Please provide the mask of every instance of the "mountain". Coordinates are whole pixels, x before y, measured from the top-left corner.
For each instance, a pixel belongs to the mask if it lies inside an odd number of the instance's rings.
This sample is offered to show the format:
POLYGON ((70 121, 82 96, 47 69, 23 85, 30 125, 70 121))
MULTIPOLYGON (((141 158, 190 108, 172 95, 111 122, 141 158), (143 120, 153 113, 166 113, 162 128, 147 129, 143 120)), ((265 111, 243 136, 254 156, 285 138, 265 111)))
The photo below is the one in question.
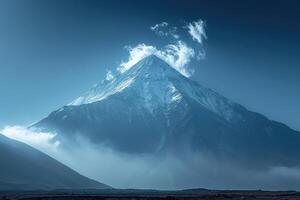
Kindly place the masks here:
POLYGON ((85 94, 76 99, 69 104, 53 112, 48 116, 32 126, 33 127, 58 133, 57 138, 67 146, 75 141, 78 136, 85 137, 95 144, 108 146, 117 151, 133 154, 154 154, 161 155, 170 153, 179 156, 185 150, 202 153, 213 157, 219 160, 229 160, 240 165, 255 168, 267 168, 271 166, 296 166, 300 164, 300 133, 283 124, 269 119, 262 115, 248 110, 241 105, 236 103, 184 76, 156 56, 152 55, 142 60, 125 72, 109 80, 104 80, 85 94))
POLYGON ((43 153, 25 144, 8 138, 1 134, 0 135, 0 190, 33 190, 72 189, 99 189, 108 188, 110 187, 85 177, 43 153))

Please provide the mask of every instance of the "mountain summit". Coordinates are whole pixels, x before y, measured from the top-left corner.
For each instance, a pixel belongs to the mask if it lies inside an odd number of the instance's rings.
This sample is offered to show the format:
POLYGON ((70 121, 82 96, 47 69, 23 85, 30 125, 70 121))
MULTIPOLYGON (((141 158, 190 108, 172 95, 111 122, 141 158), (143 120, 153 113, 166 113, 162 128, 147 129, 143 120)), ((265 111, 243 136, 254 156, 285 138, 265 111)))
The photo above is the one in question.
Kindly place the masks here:
MULTIPOLYGON (((123 74, 120 74, 115 78, 109 81, 106 80, 97 85, 84 95, 78 98, 68 105, 78 105, 91 103, 103 100, 110 96, 121 92, 124 90, 135 90, 136 94, 132 95, 138 95, 144 98, 145 102, 153 96, 155 96, 162 100, 161 98, 166 96, 166 93, 170 93, 169 90, 175 89, 174 87, 173 80, 177 80, 183 77, 181 74, 171 67, 166 63, 154 55, 145 58, 123 74)), ((165 99, 164 103, 167 103, 168 99, 165 99)))
POLYGON ((271 165, 286 166, 295 166, 300 164, 299 146, 300 142, 300 134, 281 123, 270 120, 262 115, 248 110, 244 107, 226 98, 210 89, 204 87, 182 75, 158 57, 152 55, 140 61, 125 72, 109 80, 104 80, 85 94, 41 120, 34 127, 49 131, 54 131, 58 133, 57 137, 63 141, 72 143, 78 135, 87 138, 97 145, 105 145, 117 151, 133 154, 174 154, 178 155, 183 151, 191 151, 209 155, 219 160, 229 160, 240 165, 251 166, 255 168, 267 167, 271 165))

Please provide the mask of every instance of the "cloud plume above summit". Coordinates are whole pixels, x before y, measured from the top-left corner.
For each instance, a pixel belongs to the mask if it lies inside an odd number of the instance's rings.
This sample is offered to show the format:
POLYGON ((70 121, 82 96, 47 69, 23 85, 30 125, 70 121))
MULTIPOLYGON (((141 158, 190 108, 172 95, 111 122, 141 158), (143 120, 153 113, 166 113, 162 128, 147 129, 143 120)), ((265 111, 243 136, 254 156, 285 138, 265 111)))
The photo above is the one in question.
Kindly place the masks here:
POLYGON ((204 28, 204 24, 203 20, 199 19, 200 20, 188 23, 188 26, 182 26, 179 28, 176 26, 170 26, 168 22, 164 22, 150 26, 150 30, 154 32, 159 38, 165 42, 167 41, 166 45, 140 43, 135 46, 129 46, 124 47, 129 51, 129 57, 127 61, 122 61, 118 70, 121 73, 123 73, 129 69, 135 64, 144 58, 150 55, 155 55, 163 60, 183 75, 189 77, 193 74, 194 70, 190 65, 192 60, 198 61, 204 59, 205 55, 202 44, 206 36, 204 28), (193 41, 189 41, 190 36, 192 36, 193 41))
POLYGON ((160 58, 166 62, 171 66, 182 74, 187 77, 191 76, 192 72, 193 72, 192 69, 188 68, 187 66, 190 61, 194 58, 195 54, 195 53, 194 49, 190 47, 184 42, 180 40, 174 44, 170 44, 166 45, 163 49, 157 49, 157 47, 149 45, 147 45, 143 43, 138 45, 134 47, 127 47, 130 55, 128 61, 126 62, 121 63, 121 67, 119 69, 121 73, 122 73, 129 69, 135 64, 144 58, 150 55, 155 55, 160 58))

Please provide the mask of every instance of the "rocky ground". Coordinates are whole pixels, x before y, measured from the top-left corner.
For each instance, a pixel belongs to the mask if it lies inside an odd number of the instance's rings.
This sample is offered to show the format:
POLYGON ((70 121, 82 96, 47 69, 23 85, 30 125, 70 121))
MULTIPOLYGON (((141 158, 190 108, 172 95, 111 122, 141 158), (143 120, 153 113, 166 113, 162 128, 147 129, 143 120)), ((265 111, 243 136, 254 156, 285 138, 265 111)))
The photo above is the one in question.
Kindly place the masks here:
POLYGON ((126 190, 94 191, 82 192, 74 191, 44 192, 41 191, 37 192, 20 192, 16 193, 8 192, 0 194, 0 199, 3 200, 120 200, 175 200, 179 199, 188 200, 223 200, 225 199, 242 200, 300 200, 300 193, 292 191, 282 192, 256 191, 213 191, 201 189, 201 190, 173 191, 156 191, 126 190))

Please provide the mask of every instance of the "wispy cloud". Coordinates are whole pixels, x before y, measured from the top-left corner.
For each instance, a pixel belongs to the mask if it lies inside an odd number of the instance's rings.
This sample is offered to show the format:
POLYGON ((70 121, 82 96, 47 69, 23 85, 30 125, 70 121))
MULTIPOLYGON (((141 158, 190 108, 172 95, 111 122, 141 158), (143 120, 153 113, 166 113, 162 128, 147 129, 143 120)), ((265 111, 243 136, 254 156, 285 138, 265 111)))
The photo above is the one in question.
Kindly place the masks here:
POLYGON ((164 22, 156 24, 155 25, 150 27, 151 30, 154 31, 155 31, 161 27, 167 27, 168 25, 168 23, 167 22, 164 22))
POLYGON ((111 70, 108 70, 106 76, 105 80, 110 81, 114 79, 114 76, 111 70))
POLYGON ((166 22, 161 22, 163 23, 155 24, 155 25, 150 27, 150 30, 154 31, 158 36, 162 36, 166 37, 171 36, 176 39, 179 39, 179 35, 175 32, 177 32, 177 27, 170 27, 168 23, 166 22))
POLYGON ((194 21, 188 24, 186 27, 187 28, 189 33, 194 41, 198 42, 200 45, 204 41, 202 40, 207 38, 205 30, 205 22, 203 20, 199 19, 198 21, 194 21))

